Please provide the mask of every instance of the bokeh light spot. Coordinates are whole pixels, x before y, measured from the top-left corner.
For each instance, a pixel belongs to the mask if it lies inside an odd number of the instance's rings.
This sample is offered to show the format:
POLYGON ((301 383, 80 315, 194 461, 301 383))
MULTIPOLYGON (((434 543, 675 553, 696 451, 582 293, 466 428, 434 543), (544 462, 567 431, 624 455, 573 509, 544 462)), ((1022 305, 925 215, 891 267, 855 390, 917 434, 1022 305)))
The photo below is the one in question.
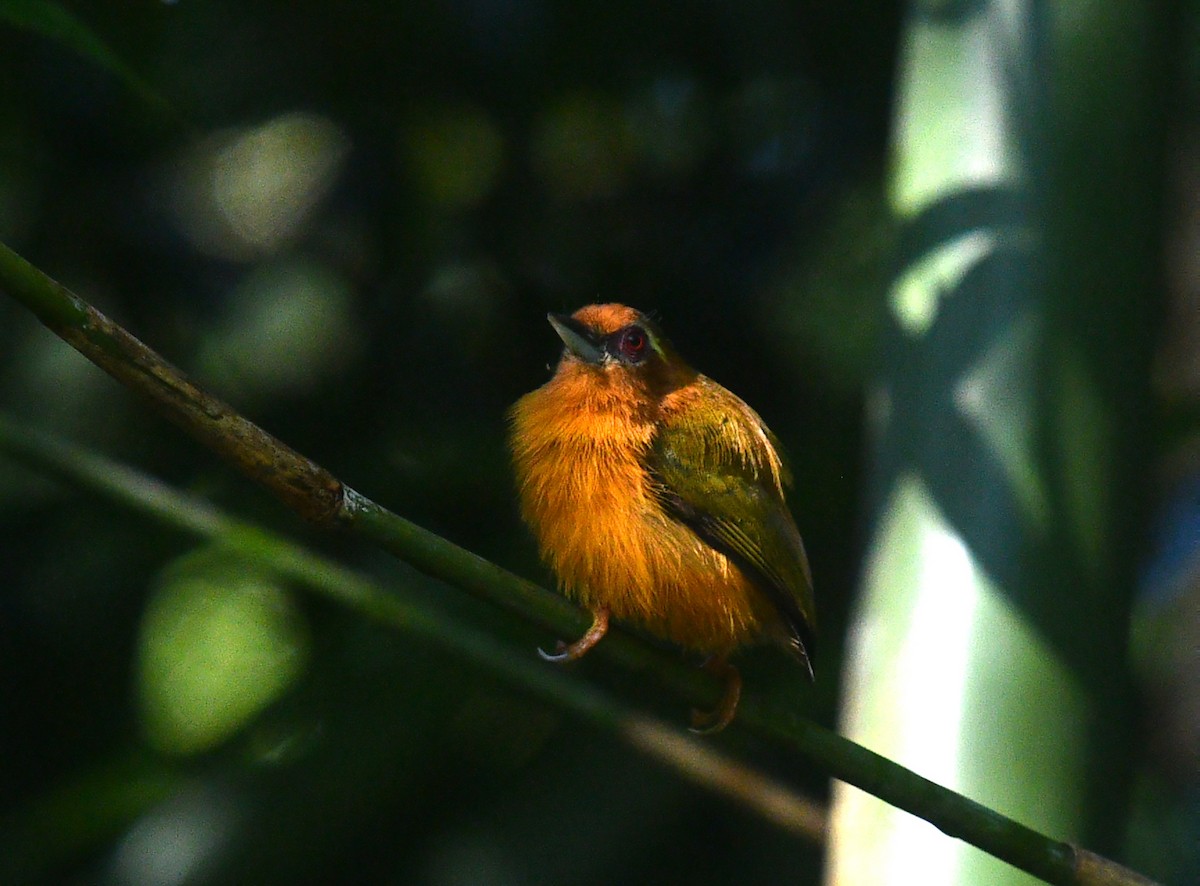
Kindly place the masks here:
POLYGON ((310 113, 290 113, 257 126, 218 133, 196 146, 183 160, 173 208, 180 227, 196 246, 222 258, 249 260, 270 254, 294 239, 331 186, 349 150, 349 141, 340 128, 325 118, 310 113))
POLYGON ((299 674, 307 657, 307 635, 286 591, 245 564, 189 558, 168 571, 155 590, 141 624, 138 679, 143 724, 147 740, 162 753, 191 754, 211 748, 233 735, 249 720, 283 692, 299 674))
POLYGON ((543 115, 534 134, 532 149, 534 166, 551 192, 562 199, 581 200, 607 197, 619 192, 626 183, 632 155, 631 136, 623 109, 614 102, 596 95, 579 95, 564 98, 543 115))
POLYGON ((430 203, 445 212, 474 207, 490 193, 503 167, 505 151, 503 138, 486 114, 476 108, 459 106, 446 108, 412 125, 403 135, 403 148, 415 182, 430 203))
POLYGON ((228 314, 218 330, 202 349, 201 360, 206 378, 246 398, 289 396, 299 395, 322 379, 338 374, 354 362, 362 336, 353 309, 353 295, 346 280, 323 264, 303 258, 257 267, 231 294, 228 314))

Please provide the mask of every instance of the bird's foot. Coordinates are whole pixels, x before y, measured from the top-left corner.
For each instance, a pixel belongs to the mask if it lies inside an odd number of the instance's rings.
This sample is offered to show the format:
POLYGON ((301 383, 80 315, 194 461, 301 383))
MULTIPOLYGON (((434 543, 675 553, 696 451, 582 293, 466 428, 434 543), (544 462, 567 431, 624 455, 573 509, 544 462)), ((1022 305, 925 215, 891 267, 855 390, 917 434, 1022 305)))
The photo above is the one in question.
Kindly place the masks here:
POLYGON ((702 668, 725 683, 725 691, 716 708, 710 711, 692 709, 690 731, 697 734, 705 735, 720 732, 733 720, 739 703, 742 689, 742 680, 737 669, 726 661, 726 655, 712 655, 703 663, 702 668))
POLYGON ((609 617, 609 611, 607 607, 601 607, 593 612, 593 622, 587 631, 576 641, 568 645, 558 640, 554 653, 549 653, 539 648, 538 653, 543 660, 556 663, 561 663, 574 661, 580 658, 595 646, 605 635, 608 629, 609 617))

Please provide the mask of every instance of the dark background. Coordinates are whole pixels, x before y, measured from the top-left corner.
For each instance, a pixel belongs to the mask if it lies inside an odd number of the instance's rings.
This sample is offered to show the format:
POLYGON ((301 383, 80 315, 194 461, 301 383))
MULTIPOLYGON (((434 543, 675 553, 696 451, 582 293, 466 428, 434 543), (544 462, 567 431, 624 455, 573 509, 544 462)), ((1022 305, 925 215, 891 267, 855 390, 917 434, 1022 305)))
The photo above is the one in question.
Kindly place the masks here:
MULTIPOLYGON (((505 409, 546 379, 559 347, 544 313, 615 300, 652 312, 689 361, 751 402, 787 446, 796 478, 793 506, 816 572, 823 642, 816 689, 769 650, 744 656, 748 686, 781 686, 809 716, 835 722, 839 654, 860 558, 864 383, 870 378, 896 234, 884 197, 887 137, 901 15, 896 3, 633 4, 498 0, 346 4, 193 2, 78 5, 86 36, 0 20, 0 239, 93 303, 257 422, 380 503, 516 572, 550 582, 516 513, 505 447, 505 409), (104 40, 112 56, 87 45, 87 34, 104 40)), ((130 853, 156 834, 195 847, 180 878, 144 882, 324 882, 341 875, 393 883, 817 882, 821 854, 469 665, 287 586, 267 595, 302 663, 220 740, 185 746, 155 727, 147 706, 149 607, 179 600, 180 577, 211 579, 213 567, 181 533, 0 462, 0 793, 6 801, 4 844, 19 878, 130 883, 130 853)), ((0 402, 11 417, 91 446, 435 602, 527 653, 554 640, 357 544, 317 537, 51 336, 13 302, 0 298, 0 402)), ((681 721, 679 705, 592 661, 582 670, 639 706, 681 721)), ((783 765, 770 750, 739 734, 729 744, 770 771, 783 765)), ((817 798, 827 791, 822 773, 785 773, 817 798)))

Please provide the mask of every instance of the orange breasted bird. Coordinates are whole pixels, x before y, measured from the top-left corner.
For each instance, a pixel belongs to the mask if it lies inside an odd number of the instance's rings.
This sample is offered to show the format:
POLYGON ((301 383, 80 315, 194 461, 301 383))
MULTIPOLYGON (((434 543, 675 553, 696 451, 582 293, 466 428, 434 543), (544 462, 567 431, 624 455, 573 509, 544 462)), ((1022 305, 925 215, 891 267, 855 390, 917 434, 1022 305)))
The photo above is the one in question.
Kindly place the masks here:
POLYGON ((589 305, 570 315, 549 314, 547 318, 566 346, 551 381, 520 399, 511 410, 511 441, 523 517, 535 533, 543 559, 556 575, 561 589, 593 614, 593 624, 579 640, 542 656, 553 661, 575 661, 604 637, 611 616, 692 651, 708 655, 705 668, 726 680, 725 696, 714 712, 691 712, 694 731, 715 732, 732 721, 740 697, 741 679, 726 657, 740 645, 764 640, 778 643, 801 663, 810 680, 815 621, 811 576, 802 540, 784 499, 791 478, 776 439, 756 412, 732 392, 691 368, 673 349, 654 322, 629 306, 589 305))

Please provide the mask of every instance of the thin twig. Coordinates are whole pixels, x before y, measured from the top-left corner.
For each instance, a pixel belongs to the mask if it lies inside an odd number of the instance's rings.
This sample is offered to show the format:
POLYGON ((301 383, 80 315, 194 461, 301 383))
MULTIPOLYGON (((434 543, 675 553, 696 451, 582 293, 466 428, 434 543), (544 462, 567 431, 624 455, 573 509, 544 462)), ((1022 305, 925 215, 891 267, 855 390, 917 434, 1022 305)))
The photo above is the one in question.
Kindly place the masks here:
POLYGON ((622 738, 637 750, 714 793, 725 796, 781 828, 806 839, 822 842, 825 834, 825 813, 820 804, 655 719, 632 711, 609 696, 563 670, 545 667, 532 656, 520 654, 400 589, 388 587, 306 550, 296 543, 250 523, 230 517, 208 503, 173 488, 124 465, 22 427, 0 413, 0 452, 42 473, 95 493, 232 551, 313 592, 332 599, 373 620, 421 638, 500 677, 507 682, 622 738))
MULTIPOLYGON (((397 516, 340 483, 327 472, 196 387, 163 358, 0 243, 0 287, 35 313, 47 326, 127 386, 149 398, 167 416, 309 520, 324 526, 337 525, 356 535, 370 539, 427 574, 457 586, 557 632, 581 630, 588 619, 567 601, 397 516)), ((1145 884, 1145 878, 1115 863, 1096 866, 1097 856, 1046 836, 927 779, 812 722, 774 716, 749 697, 743 704, 738 723, 789 746, 831 775, 934 824, 938 828, 1048 882, 1060 884, 1145 884)), ((720 691, 714 680, 661 651, 616 630, 598 649, 621 664, 650 674, 694 703, 712 704, 720 691)))

